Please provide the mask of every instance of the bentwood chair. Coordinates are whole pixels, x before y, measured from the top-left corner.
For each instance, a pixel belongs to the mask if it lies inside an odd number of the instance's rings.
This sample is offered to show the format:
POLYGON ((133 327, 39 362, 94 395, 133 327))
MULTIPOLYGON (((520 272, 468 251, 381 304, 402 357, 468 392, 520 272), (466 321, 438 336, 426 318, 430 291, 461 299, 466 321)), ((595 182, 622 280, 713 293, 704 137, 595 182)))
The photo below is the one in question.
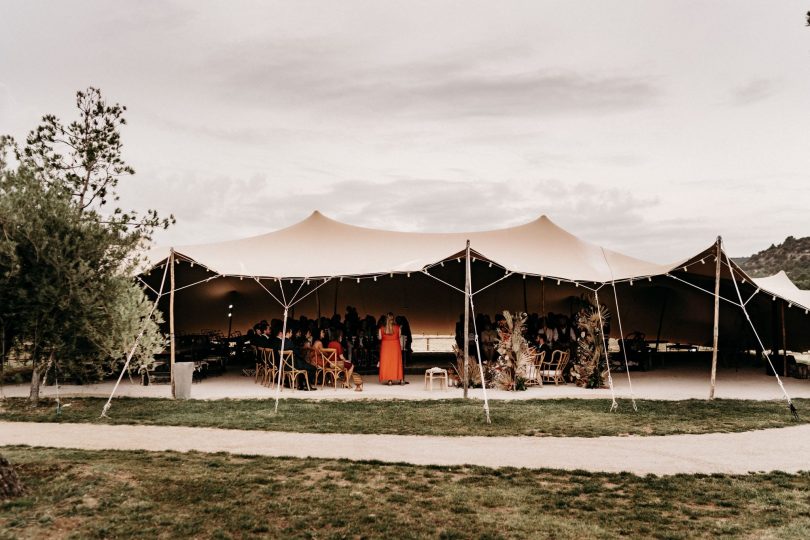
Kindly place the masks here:
POLYGON ((307 389, 310 389, 310 383, 309 383, 307 371, 302 369, 297 369, 294 364, 293 352, 289 350, 285 350, 282 354, 282 360, 280 364, 282 371, 282 378, 286 377, 292 390, 295 390, 298 377, 302 376, 305 382, 307 389))
POLYGON ((534 351, 531 364, 527 368, 526 381, 527 385, 536 385, 543 386, 542 371, 542 364, 545 358, 546 351, 541 351, 539 353, 534 351))
POLYGON ((327 375, 331 375, 334 382, 335 389, 337 389, 337 383, 341 373, 344 373, 344 369, 337 357, 337 350, 333 348, 325 348, 318 351, 319 356, 317 359, 317 368, 315 380, 316 386, 320 375, 322 387, 325 387, 327 375))
POLYGON ((262 384, 265 386, 273 386, 276 380, 277 370, 274 350, 270 348, 260 348, 262 363, 262 384))
POLYGON ((559 350, 553 350, 550 360, 542 362, 540 371, 542 380, 546 381, 553 382, 557 385, 561 383, 565 384, 564 371, 569 361, 570 353, 571 352, 559 350))

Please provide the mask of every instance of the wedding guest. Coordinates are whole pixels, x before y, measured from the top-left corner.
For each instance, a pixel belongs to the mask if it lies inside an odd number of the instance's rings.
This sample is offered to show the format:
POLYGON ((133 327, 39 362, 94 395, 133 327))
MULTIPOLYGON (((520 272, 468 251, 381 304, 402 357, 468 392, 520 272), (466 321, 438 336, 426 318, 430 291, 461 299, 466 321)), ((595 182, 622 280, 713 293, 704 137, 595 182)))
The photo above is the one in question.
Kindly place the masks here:
POLYGON ((380 383, 387 383, 389 386, 396 382, 400 385, 404 383, 402 360, 402 354, 400 342, 400 327, 395 323, 394 314, 389 312, 385 317, 384 322, 379 328, 378 333, 381 342, 380 346, 379 379, 380 383))

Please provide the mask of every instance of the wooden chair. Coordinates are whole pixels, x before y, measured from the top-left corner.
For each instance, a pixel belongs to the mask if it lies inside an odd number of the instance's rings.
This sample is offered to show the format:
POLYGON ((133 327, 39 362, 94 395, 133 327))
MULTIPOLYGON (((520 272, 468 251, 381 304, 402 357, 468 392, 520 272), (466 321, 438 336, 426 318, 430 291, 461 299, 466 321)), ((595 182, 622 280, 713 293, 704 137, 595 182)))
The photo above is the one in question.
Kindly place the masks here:
POLYGON ((542 364, 545 358, 546 351, 534 352, 531 365, 527 368, 526 381, 526 385, 536 385, 543 386, 542 371, 542 364))
POLYGON ((282 370, 282 379, 286 377, 289 382, 289 385, 291 389, 295 390, 298 377, 303 376, 307 389, 310 389, 310 383, 309 383, 307 371, 302 369, 297 369, 294 365, 293 352, 289 350, 285 350, 282 354, 281 368, 282 370))
POLYGON ((255 364, 254 383, 258 383, 261 379, 263 382, 264 366, 261 350, 263 350, 259 348, 251 345, 251 349, 255 358, 255 364))
POLYGON ((274 349, 269 348, 259 348, 262 368, 262 385, 270 387, 275 384, 278 371, 276 365, 274 349))
POLYGON ((337 357, 337 350, 332 348, 323 348, 318 351, 319 356, 316 361, 317 363, 317 368, 315 380, 317 386, 318 377, 321 376, 321 380, 322 388, 325 387, 327 375, 331 375, 333 379, 335 389, 337 389, 337 383, 341 373, 345 376, 344 387, 348 382, 348 376, 345 371, 343 364, 337 357))
POLYGON ((570 352, 559 350, 552 351, 551 359, 547 361, 543 361, 541 364, 540 374, 543 381, 554 382, 556 386, 561 382, 565 385, 564 374, 564 370, 569 360, 570 352))

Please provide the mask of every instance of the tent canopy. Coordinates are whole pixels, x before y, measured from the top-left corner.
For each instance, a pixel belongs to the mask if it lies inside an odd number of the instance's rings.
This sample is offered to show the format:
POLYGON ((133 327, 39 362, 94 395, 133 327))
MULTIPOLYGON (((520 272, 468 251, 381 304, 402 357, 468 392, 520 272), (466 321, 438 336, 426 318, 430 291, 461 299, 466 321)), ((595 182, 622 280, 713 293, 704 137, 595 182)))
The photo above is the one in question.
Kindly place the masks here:
MULTIPOLYGON (((178 319, 186 330, 222 327, 224 305, 239 304, 232 322, 243 329, 257 320, 279 315, 278 301, 298 290, 305 300, 295 305, 300 315, 330 314, 350 304, 375 315, 391 310, 409 317, 415 332, 451 333, 463 301, 457 291, 463 287, 463 266, 454 260, 463 256, 468 238, 473 252, 474 291, 497 281, 496 285, 476 295, 476 311, 494 313, 504 309, 567 313, 578 297, 611 282, 618 282, 620 302, 626 330, 639 329, 665 340, 710 344, 716 243, 690 257, 671 264, 650 263, 592 244, 562 229, 545 216, 520 226, 491 231, 464 233, 419 233, 386 231, 347 225, 315 212, 304 220, 284 229, 240 240, 174 247, 178 262, 193 263, 178 265, 178 319), (455 286, 454 290, 434 278, 455 286)), ((775 303, 771 299, 782 298, 787 306, 787 324, 792 343, 799 347, 810 346, 807 310, 810 306, 810 291, 799 290, 784 273, 753 280, 732 261, 733 275, 756 326, 764 331, 767 342, 772 342, 775 303)), ((738 344, 752 342, 737 296, 730 268, 724 264, 721 273, 721 335, 738 344)), ((153 267, 161 264, 170 254, 169 247, 151 249, 148 260, 153 267)), ((153 272, 142 279, 157 290, 161 272, 153 272)), ((613 308, 612 294, 603 288, 599 300, 613 308)))
MULTIPOLYGON (((473 250, 482 258, 492 261, 513 272, 577 281, 606 282, 665 273, 672 266, 654 264, 605 249, 581 239, 561 228, 544 216, 523 225, 491 231, 464 233, 423 233, 387 231, 349 225, 331 219, 316 211, 304 220, 287 228, 257 236, 231 241, 174 247, 177 253, 222 275, 259 277, 307 278, 417 272, 426 267, 462 254, 469 238, 473 250)), ((166 258, 169 251, 166 247, 152 249, 148 258, 153 265, 166 258)))

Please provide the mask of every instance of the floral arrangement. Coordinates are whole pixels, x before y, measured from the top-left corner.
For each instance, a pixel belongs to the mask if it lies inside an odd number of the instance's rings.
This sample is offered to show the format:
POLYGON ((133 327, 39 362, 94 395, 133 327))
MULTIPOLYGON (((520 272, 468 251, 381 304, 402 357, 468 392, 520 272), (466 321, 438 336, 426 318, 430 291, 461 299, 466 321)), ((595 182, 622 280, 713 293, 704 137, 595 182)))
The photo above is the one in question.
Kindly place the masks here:
MULTIPOLYGON (((456 358, 455 363, 451 367, 453 371, 452 375, 455 386, 463 386, 464 360, 464 352, 454 343, 453 348, 456 358)), ((482 386, 480 371, 475 357, 471 355, 468 360, 467 369, 469 386, 473 388, 482 386)))
POLYGON ((492 384, 498 388, 508 390, 525 389, 525 382, 530 365, 534 356, 533 351, 524 336, 527 314, 519 312, 513 314, 508 311, 503 311, 505 322, 497 328, 498 338, 496 342, 496 350, 499 356, 497 362, 490 368, 492 384))
POLYGON ((606 325, 610 318, 610 314, 605 306, 595 306, 586 301, 577 314, 575 320, 578 331, 578 336, 576 346, 576 354, 572 362, 570 376, 577 385, 588 388, 601 388, 604 384, 604 373, 606 369, 603 333, 603 325, 606 325))

